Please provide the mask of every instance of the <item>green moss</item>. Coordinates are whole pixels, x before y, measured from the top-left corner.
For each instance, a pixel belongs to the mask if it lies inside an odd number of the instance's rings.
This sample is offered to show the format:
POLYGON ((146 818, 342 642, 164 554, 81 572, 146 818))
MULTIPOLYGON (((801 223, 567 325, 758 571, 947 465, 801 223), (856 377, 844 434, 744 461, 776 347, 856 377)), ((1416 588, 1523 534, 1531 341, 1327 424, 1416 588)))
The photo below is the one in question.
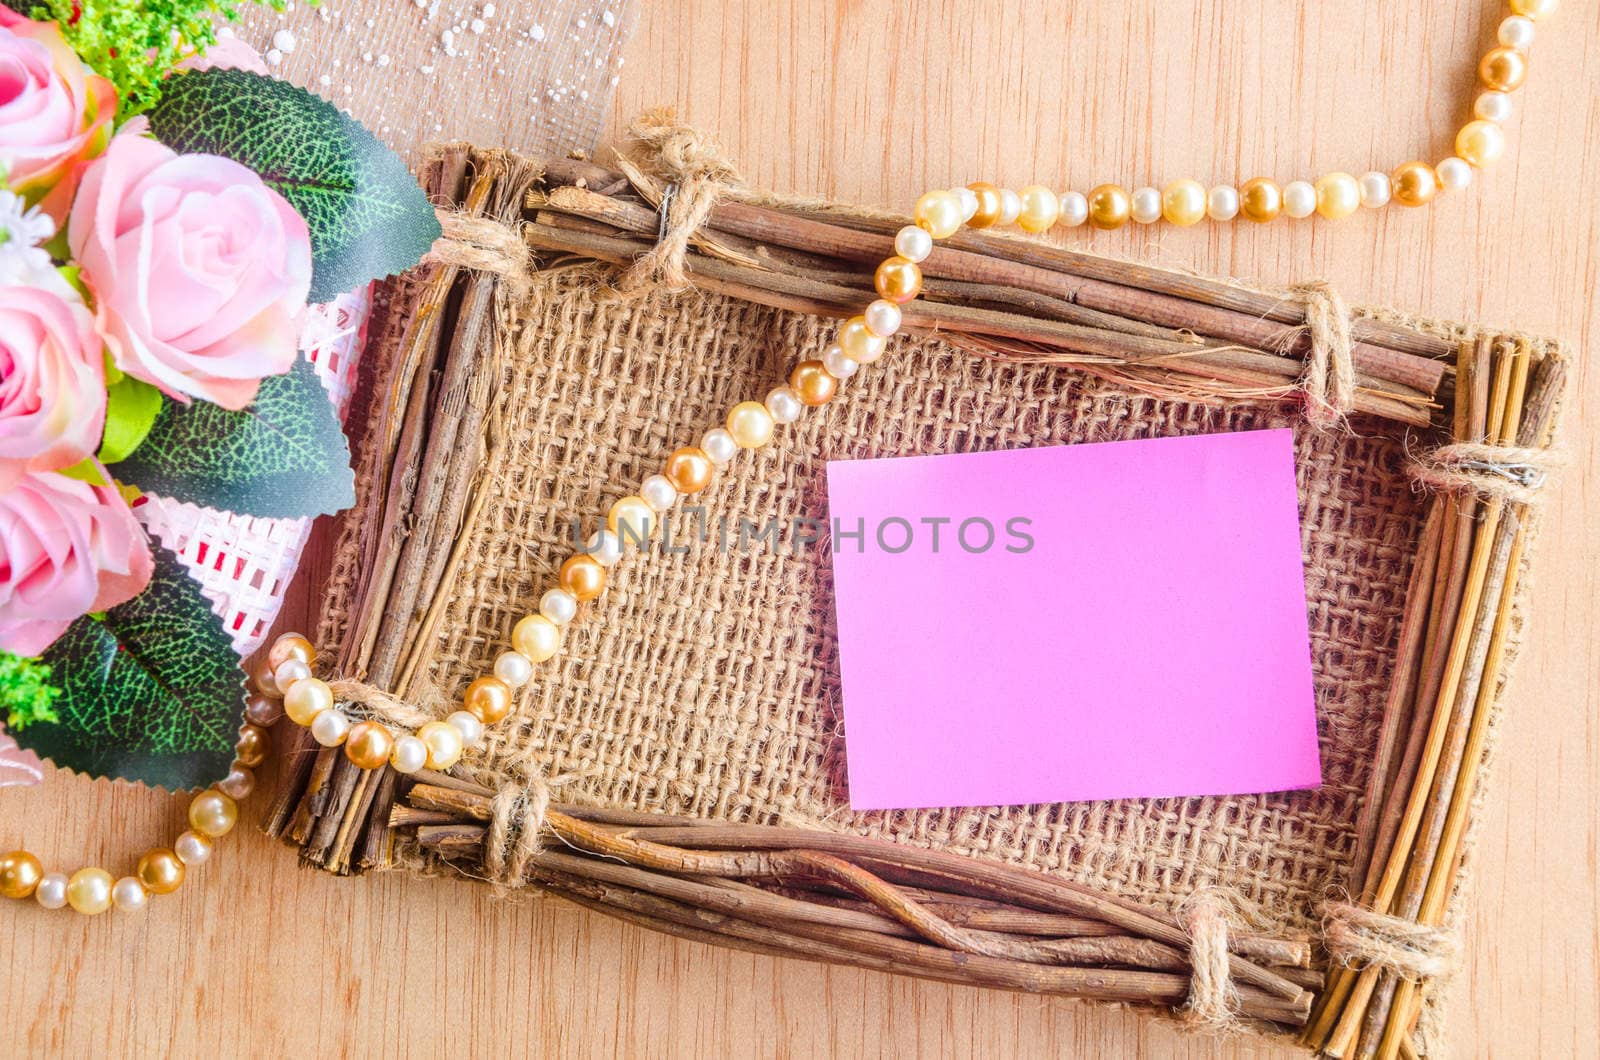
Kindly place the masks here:
POLYGON ((4 713, 7 727, 15 731, 21 731, 31 724, 38 722, 53 723, 59 721, 53 705, 62 692, 50 682, 51 672, 49 667, 36 660, 24 658, 8 652, 0 652, 0 712, 4 713))
MULTIPOLYGON (((26 9, 31 18, 57 21, 66 40, 91 68, 112 82, 119 94, 119 121, 148 109, 159 97, 159 82, 185 57, 204 50, 216 41, 215 20, 234 20, 243 0, 35 0, 32 4, 9 1, 11 6, 26 9)), ((281 9, 284 0, 254 0, 281 9)))

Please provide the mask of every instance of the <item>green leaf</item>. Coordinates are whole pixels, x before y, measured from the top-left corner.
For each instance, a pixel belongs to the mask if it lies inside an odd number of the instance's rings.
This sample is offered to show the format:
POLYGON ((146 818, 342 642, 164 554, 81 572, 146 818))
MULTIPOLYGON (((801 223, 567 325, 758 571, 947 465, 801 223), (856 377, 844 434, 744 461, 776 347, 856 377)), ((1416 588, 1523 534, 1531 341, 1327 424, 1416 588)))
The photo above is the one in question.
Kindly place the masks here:
POLYGON ((110 484, 108 477, 104 474, 101 467, 94 458, 86 458, 76 464, 60 470, 58 473, 72 479, 82 481, 94 486, 105 486, 110 484))
POLYGON ((415 264, 441 234, 434 210, 402 162, 361 125, 324 100, 286 82, 243 71, 215 69, 177 74, 165 81, 160 101, 147 113, 154 136, 177 151, 220 154, 248 166, 285 197, 305 219, 310 231, 313 256, 312 302, 327 301, 366 282, 399 272, 415 264))
POLYGON ((108 400, 104 432, 98 458, 103 465, 122 461, 139 446, 152 428, 163 405, 163 398, 159 390, 147 383, 124 375, 107 386, 108 400))
POLYGON ((15 735, 21 744, 60 766, 91 775, 133 780, 177 790, 203 786, 225 775, 231 764, 246 697, 242 669, 220 619, 173 553, 154 545, 154 572, 149 586, 140 595, 107 611, 102 618, 82 616, 39 658, 50 670, 51 683, 62 690, 51 706, 59 719, 55 724, 36 721, 15 735))
POLYGON ((201 400, 187 405, 166 399, 144 442, 116 467, 118 478, 143 490, 218 509, 269 517, 308 517, 340 511, 355 502, 348 446, 327 395, 311 364, 300 357, 287 374, 265 378, 253 405, 235 412, 201 400))

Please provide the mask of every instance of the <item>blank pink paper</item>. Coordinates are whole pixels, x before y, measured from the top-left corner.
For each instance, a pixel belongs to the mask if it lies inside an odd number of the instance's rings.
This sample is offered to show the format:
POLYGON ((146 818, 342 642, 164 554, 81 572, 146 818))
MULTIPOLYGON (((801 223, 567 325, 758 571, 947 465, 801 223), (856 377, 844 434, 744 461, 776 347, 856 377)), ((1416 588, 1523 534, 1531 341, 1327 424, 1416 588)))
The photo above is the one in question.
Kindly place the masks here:
POLYGON ((1315 787, 1321 780, 1291 430, 1272 430, 982 453, 832 462, 827 469, 850 800, 853 809, 975 806, 1276 791, 1315 787))

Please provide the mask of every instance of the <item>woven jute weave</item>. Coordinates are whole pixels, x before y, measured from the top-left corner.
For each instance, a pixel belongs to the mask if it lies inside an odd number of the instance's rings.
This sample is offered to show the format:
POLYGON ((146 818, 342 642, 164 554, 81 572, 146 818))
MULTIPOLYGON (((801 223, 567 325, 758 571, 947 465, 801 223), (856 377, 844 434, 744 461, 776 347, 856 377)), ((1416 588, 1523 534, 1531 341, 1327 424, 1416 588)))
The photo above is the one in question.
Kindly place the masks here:
MULTIPOLYGON (((604 599, 568 629, 562 653, 543 668, 470 768, 483 789, 529 791, 523 801, 563 803, 862 835, 1029 868, 1169 910, 1198 943, 1197 910, 1222 907, 1233 926, 1338 943, 1333 953, 1434 979, 1448 968, 1449 934, 1396 936, 1394 925, 1351 913, 1325 933, 1327 903, 1343 897, 1392 679, 1402 615, 1430 497, 1416 485, 1418 438, 1392 422, 1364 415, 1308 420, 1293 404, 1176 400, 1053 366, 988 360, 939 336, 899 337, 888 356, 850 382, 830 405, 783 429, 781 444, 742 454, 712 489, 669 515, 671 549, 613 568, 604 599), (854 814, 848 808, 829 539, 806 540, 795 524, 827 525, 824 467, 829 460, 1007 449, 1282 427, 1293 428, 1324 784, 1314 792, 854 814)), ((555 581, 557 568, 613 500, 659 469, 663 456, 720 421, 727 408, 783 378, 798 352, 828 344, 834 322, 696 288, 619 292, 614 269, 568 261, 500 285, 482 463, 451 562, 452 574, 404 693, 417 716, 438 715, 505 649, 507 632, 555 581)), ((345 522, 318 641, 331 649, 346 641, 381 490, 368 437, 357 514, 345 522)), ((372 361, 395 361, 425 276, 394 284, 372 361)), ((458 224, 464 243, 434 260, 481 270, 483 257, 515 258, 515 246, 476 222, 458 224)), ((1474 329, 1405 321, 1453 343, 1474 339, 1474 329)), ((1501 334, 1494 340, 1550 356, 1548 345, 1501 334)), ((434 867, 402 839, 402 865, 434 867)), ((1420 1032, 1426 1041, 1438 1014, 1432 991, 1420 1032)), ((1520 608, 1508 627, 1508 657, 1521 639, 1520 608)))
MULTIPOLYGON (((566 798, 726 819, 822 824, 1031 865, 1162 901, 1214 883, 1233 888, 1276 919, 1311 928, 1315 907, 1347 858, 1386 690, 1421 506, 1406 476, 1404 447, 1387 426, 1353 421, 1349 433, 1313 431, 1289 408, 1178 403, 1124 392, 1072 372, 991 363, 934 339, 903 343, 824 411, 786 429, 785 442, 745 456, 705 509, 712 542, 619 570, 597 619, 573 625, 555 668, 526 692, 515 722, 494 732, 489 757, 535 752, 566 798), (738 550, 738 517, 827 520, 823 472, 827 460, 1040 446, 1269 427, 1295 427, 1310 618, 1325 782, 1321 790, 1296 794, 859 814, 848 812, 830 564, 825 542, 794 549, 792 535, 738 550), (720 519, 727 516, 729 548, 718 548, 720 519)), ((494 468, 421 700, 447 701, 503 651, 505 631, 533 606, 573 547, 572 518, 592 532, 592 516, 658 466, 664 454, 719 420, 722 411, 783 375, 796 350, 826 345, 828 322, 694 291, 623 300, 603 296, 591 275, 571 271, 538 277, 523 307, 503 382, 506 452, 494 468)), ((327 643, 336 643, 347 586, 339 576, 329 588, 327 643)), ((698 536, 695 514, 679 510, 671 527, 679 543, 698 536)))

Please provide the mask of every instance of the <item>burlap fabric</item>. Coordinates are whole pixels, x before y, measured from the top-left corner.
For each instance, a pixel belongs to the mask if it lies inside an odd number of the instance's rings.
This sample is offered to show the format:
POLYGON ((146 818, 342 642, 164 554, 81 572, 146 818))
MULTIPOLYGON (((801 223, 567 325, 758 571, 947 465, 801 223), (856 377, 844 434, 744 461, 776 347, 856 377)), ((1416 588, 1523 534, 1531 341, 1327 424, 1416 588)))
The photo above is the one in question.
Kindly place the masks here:
MULTIPOLYGON (((1281 925, 1313 929, 1317 905, 1341 879, 1378 729, 1422 505, 1404 473, 1405 445, 1392 425, 1357 418, 1336 432, 1310 429, 1287 407, 1179 403, 1132 394, 1058 368, 1003 366, 929 339, 897 342, 893 354, 853 381, 828 409, 784 430, 782 444, 742 456, 704 497, 711 542, 617 567, 601 605, 571 627, 564 652, 525 692, 516 717, 492 733, 486 765, 536 758, 564 799, 721 818, 841 828, 1025 864, 1170 905, 1202 886, 1223 885, 1281 925), (823 469, 827 460, 1062 444, 1281 426, 1295 427, 1325 783, 1319 791, 1236 797, 855 814, 848 811, 830 568, 826 543, 795 548, 792 535, 738 549, 739 516, 827 519, 823 469), (719 548, 719 519, 727 516, 730 548, 719 548)), ((827 322, 693 291, 613 298, 587 269, 539 275, 514 322, 514 353, 504 368, 503 456, 496 460, 420 702, 447 701, 471 678, 488 670, 512 623, 532 609, 572 546, 572 518, 589 534, 609 502, 658 468, 664 454, 713 425, 733 402, 768 389, 799 351, 825 345, 827 322)), ((336 641, 352 566, 343 562, 332 586, 326 643, 336 641)), ((672 518, 677 542, 696 537, 696 515, 682 510, 672 518)))

